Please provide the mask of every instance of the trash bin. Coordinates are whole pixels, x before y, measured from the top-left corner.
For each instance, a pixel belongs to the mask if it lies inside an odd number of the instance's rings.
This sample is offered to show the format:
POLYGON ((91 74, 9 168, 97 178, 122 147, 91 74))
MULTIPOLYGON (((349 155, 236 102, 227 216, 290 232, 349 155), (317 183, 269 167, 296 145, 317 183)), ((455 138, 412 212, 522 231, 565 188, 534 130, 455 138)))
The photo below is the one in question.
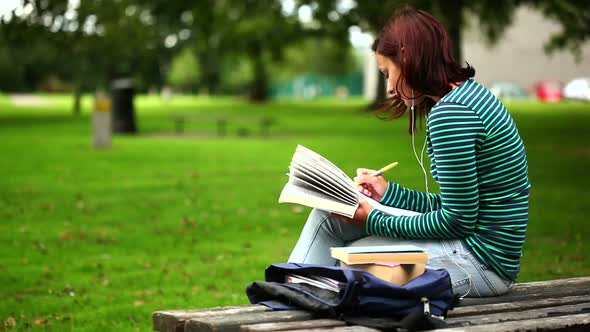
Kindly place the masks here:
POLYGON ((136 133, 137 131, 135 120, 134 107, 134 89, 131 79, 125 78, 114 79, 111 86, 112 106, 112 128, 114 133, 136 133))

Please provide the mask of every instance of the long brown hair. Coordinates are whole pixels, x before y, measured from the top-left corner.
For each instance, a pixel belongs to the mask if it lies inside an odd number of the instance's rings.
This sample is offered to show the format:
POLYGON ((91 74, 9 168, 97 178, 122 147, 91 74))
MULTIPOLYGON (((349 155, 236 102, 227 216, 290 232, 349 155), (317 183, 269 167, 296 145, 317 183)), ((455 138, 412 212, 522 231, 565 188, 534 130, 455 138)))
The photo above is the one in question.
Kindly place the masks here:
MULTIPOLYGON (((475 69, 467 63, 466 68, 459 65, 453 56, 451 44, 448 34, 442 23, 429 13, 409 6, 405 6, 395 12, 382 29, 371 47, 373 51, 389 58, 400 67, 401 74, 395 86, 395 94, 384 102, 382 111, 379 117, 383 119, 392 119, 399 118, 406 112, 407 108, 402 99, 416 99, 426 95, 442 97, 452 90, 450 84, 463 82, 475 75, 475 69), (405 83, 418 94, 411 96, 406 96, 401 88, 405 83)), ((415 106, 415 111, 419 114, 421 119, 427 114, 435 103, 431 98, 425 97, 423 102, 415 106)), ((414 123, 412 119, 413 113, 410 118, 410 132, 414 123)))

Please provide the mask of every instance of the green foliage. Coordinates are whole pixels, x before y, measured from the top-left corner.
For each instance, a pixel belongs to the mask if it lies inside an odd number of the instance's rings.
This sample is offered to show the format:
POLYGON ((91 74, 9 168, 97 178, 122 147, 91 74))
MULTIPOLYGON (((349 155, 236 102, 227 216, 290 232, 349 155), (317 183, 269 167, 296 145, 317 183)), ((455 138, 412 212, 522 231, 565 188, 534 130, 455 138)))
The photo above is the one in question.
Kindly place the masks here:
POLYGON ((311 73, 323 75, 343 75, 362 70, 358 56, 350 45, 341 43, 332 39, 324 38, 307 38, 285 49, 284 60, 271 66, 272 78, 276 81, 285 80, 304 73, 311 73))
POLYGON ((168 82, 173 86, 185 92, 196 92, 200 78, 200 67, 192 49, 188 47, 186 47, 177 55, 173 58, 168 75, 168 82))
MULTIPOLYGON (((251 61, 244 55, 239 55, 229 55, 224 58, 222 65, 223 69, 222 76, 221 90, 226 93, 237 93, 239 94, 244 92, 250 84, 253 78, 253 66, 251 61)), ((274 78, 275 73, 271 68, 270 74, 274 78)))
MULTIPOLYGON (((590 38, 590 7, 585 1, 571 0, 564 1, 560 0, 487 0, 469 1, 451 0, 441 1, 419 0, 401 1, 397 0, 375 1, 357 1, 356 6, 349 10, 343 11, 339 9, 341 2, 337 0, 303 0, 302 4, 311 4, 316 8, 314 18, 329 30, 339 23, 347 26, 356 25, 367 31, 376 33, 382 28, 386 21, 396 8, 405 5, 409 5, 431 12, 444 23, 454 43, 460 46, 460 32, 465 22, 464 15, 476 16, 481 30, 490 44, 498 41, 512 22, 516 9, 522 5, 528 5, 540 11, 546 16, 559 22, 563 30, 552 37, 546 44, 546 50, 551 51, 557 49, 567 49, 580 56, 581 45, 590 38)), ((462 50, 457 46, 455 52, 460 55, 462 50)))
POLYGON ((2 73, 2 78, 0 78, 0 91, 17 91, 25 89, 26 84, 24 78, 24 66, 18 64, 15 60, 13 53, 10 49, 4 48, 0 48, 0 73, 2 73))
POLYGON ((529 3, 543 12, 544 15, 557 21, 561 24, 562 30, 552 36, 545 47, 546 51, 551 52, 561 49, 569 50, 580 60, 582 55, 581 52, 582 47, 590 38, 590 6, 583 1, 571 0, 545 0, 543 1, 535 0, 524 1, 529 3))
MULTIPOLYGON (((356 7, 342 8, 343 1, 329 0, 298 0, 297 5, 310 5, 315 19, 305 25, 298 21, 297 15, 284 15, 280 0, 241 1, 233 0, 223 1, 205 0, 189 2, 177 0, 106 0, 84 1, 51 0, 41 1, 26 0, 22 2, 33 9, 27 14, 0 21, 0 42, 3 46, 0 52, 0 90, 35 90, 51 76, 68 81, 73 88, 93 91, 98 87, 104 88, 112 77, 123 75, 135 77, 139 90, 162 85, 169 76, 165 69, 170 67, 172 57, 187 46, 192 47, 199 61, 201 83, 211 93, 242 90, 244 78, 248 76, 262 97, 275 71, 281 77, 290 75, 269 66, 285 57, 285 48, 311 36, 320 37, 321 43, 344 44, 348 43, 348 27, 356 25, 375 34, 398 5, 407 4, 431 11, 446 24, 456 45, 460 45, 460 30, 464 22, 463 15, 474 15, 478 17, 482 31, 491 42, 497 40, 512 21, 515 9, 522 5, 530 5, 561 24, 563 30, 552 37, 546 47, 548 51, 564 48, 579 56, 581 47, 590 34, 590 8, 584 1, 568 0, 519 0, 439 1, 417 0, 356 1, 356 7), (224 72, 226 63, 239 62, 237 78, 224 72), (80 3, 73 13, 70 7, 74 3, 80 3), (167 40, 175 41, 165 46, 167 40)), ((327 54, 313 58, 289 55, 289 61, 300 62, 293 66, 309 66, 330 72, 338 71, 344 59, 327 54), (307 63, 297 60, 307 58, 307 63)), ((328 46, 330 50, 347 46, 328 46)), ((458 46, 455 53, 460 54, 458 46)))
POLYGON ((255 100, 265 100, 268 94, 268 65, 270 60, 274 61, 281 58, 284 47, 295 41, 303 35, 300 23, 295 17, 282 15, 280 1, 274 0, 246 1, 216 1, 210 0, 187 3, 179 1, 151 0, 146 5, 160 22, 164 22, 174 29, 188 29, 194 37, 192 44, 201 61, 202 81, 209 93, 216 94, 222 91, 238 91, 245 72, 251 71, 250 97, 255 100), (225 73, 225 65, 237 61, 238 65, 229 68, 230 73, 225 73), (237 78, 230 77, 235 70, 239 70, 237 78), (242 61, 248 61, 249 65, 243 65, 242 61))
MULTIPOLYGON (((159 34, 166 32, 165 26, 154 21, 153 16, 133 0, 110 0, 80 1, 77 7, 72 7, 73 2, 58 0, 48 1, 24 1, 30 9, 26 15, 14 16, 9 20, 5 19, 0 24, 0 40, 8 51, 9 59, 23 68, 20 75, 25 77, 24 89, 33 90, 47 77, 56 76, 73 84, 91 91, 98 87, 103 87, 109 84, 110 79, 117 76, 135 76, 141 79, 137 81, 158 85, 162 83, 159 66, 166 63, 172 53, 163 46, 164 38, 159 34)), ((3 59, 0 56, 0 66, 3 59)))
MULTIPOLYGON (((243 289, 247 283, 263 278, 263 270, 268 264, 286 260, 300 232, 309 209, 275 202, 286 180, 285 173, 296 144, 303 144, 319 151, 352 175, 358 166, 379 167, 397 159, 401 164, 387 177, 413 189, 424 189, 423 176, 412 154, 406 119, 385 123, 360 110, 366 105, 360 100, 317 100, 313 102, 276 102, 253 106, 237 99, 175 96, 168 104, 154 96, 137 97, 138 123, 144 135, 137 137, 115 136, 112 150, 92 150, 90 124, 91 97, 81 100, 85 112, 78 118, 68 116, 71 98, 40 95, 50 106, 35 108, 13 106, 8 99, 0 96, 0 155, 13 157, 0 159, 0 244, 0 323, 14 319, 16 326, 7 330, 102 331, 150 331, 151 312, 162 309, 191 308, 248 303, 243 289), (278 120, 267 140, 256 136, 256 125, 249 128, 251 136, 239 139, 235 134, 239 128, 230 124, 228 137, 215 137, 215 123, 190 123, 185 136, 174 136, 170 112, 249 114, 252 118, 270 114, 278 120)), ((590 185, 590 133, 586 127, 590 120, 590 105, 582 103, 541 104, 531 101, 508 104, 526 145, 532 189, 529 224, 520 281, 590 275, 590 245, 584 235, 590 233, 590 224, 584 220, 590 213, 586 192, 590 185)))

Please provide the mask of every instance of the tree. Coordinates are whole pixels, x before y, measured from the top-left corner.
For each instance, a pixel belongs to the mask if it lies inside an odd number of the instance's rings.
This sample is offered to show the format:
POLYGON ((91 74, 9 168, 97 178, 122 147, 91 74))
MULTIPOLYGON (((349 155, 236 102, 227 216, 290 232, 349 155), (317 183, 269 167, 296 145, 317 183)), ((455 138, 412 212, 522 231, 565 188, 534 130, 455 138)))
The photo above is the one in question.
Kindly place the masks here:
POLYGON ((207 86, 209 93, 215 94, 219 92, 222 75, 222 64, 226 63, 225 58, 239 58, 245 54, 252 70, 252 81, 249 93, 250 99, 254 101, 265 101, 268 97, 268 62, 281 58, 284 47, 299 39, 303 31, 299 21, 295 17, 285 16, 282 12, 281 2, 277 0, 217 1, 209 0, 191 2, 162 0, 150 0, 149 5, 153 13, 157 14, 158 20, 178 30, 183 29, 189 29, 191 33, 191 43, 199 57, 203 84, 207 86))
MULTIPOLYGON (((133 0, 101 0, 74 2, 66 0, 24 0, 21 6, 17 8, 9 18, 4 18, 0 24, 0 37, 12 52, 25 54, 31 61, 26 64, 25 72, 35 72, 33 80, 40 81, 44 75, 57 75, 71 83, 74 94, 74 114, 80 114, 80 98, 82 91, 108 87, 109 82, 115 78, 123 76, 132 76, 138 84, 153 83, 162 84, 165 78, 161 69, 171 58, 173 52, 164 46, 164 40, 159 26, 154 20, 150 12, 133 0), (36 54, 40 55, 34 59, 30 57, 36 54)), ((31 84, 27 88, 35 88, 31 84)))
POLYGON ((198 87, 200 75, 200 69, 199 64, 194 54, 193 50, 189 47, 185 47, 179 54, 172 59, 171 65, 168 74, 168 80, 171 85, 186 92, 193 92, 198 87))
MULTIPOLYGON (((455 0, 410 0, 358 1, 352 8, 341 8, 341 1, 335 0, 306 0, 300 4, 305 5, 310 5, 315 8, 314 16, 316 20, 330 29, 336 19, 347 26, 356 25, 369 33, 377 34, 395 8, 405 4, 411 5, 430 12, 440 19, 446 27, 453 45, 455 57, 460 61, 462 60, 461 41, 461 32, 465 23, 464 15, 475 15, 479 19, 480 27, 490 43, 496 42, 511 23, 516 9, 519 5, 527 4, 542 11, 547 16, 557 19, 563 27, 563 32, 554 36, 548 43, 546 47, 549 51, 560 48, 567 48, 579 54, 581 43, 587 40, 590 35, 590 6, 583 1, 567 0, 482 0, 475 1, 455 0)), ((380 81, 377 88, 377 97, 373 105, 378 105, 385 96, 384 79, 379 75, 380 81)))
POLYGON ((549 53, 559 49, 565 49, 570 50, 579 60, 581 56, 581 46, 590 39, 590 7, 587 2, 574 0, 546 0, 542 1, 536 0, 530 0, 525 2, 540 10, 544 15, 558 21, 562 27, 562 31, 552 36, 545 46, 546 51, 549 53))
POLYGON ((310 36, 288 47, 284 51, 283 61, 272 64, 273 80, 286 80, 303 73, 311 73, 325 75, 341 75, 348 74, 355 71, 362 71, 358 58, 350 44, 338 42, 332 38, 310 36))
POLYGON ((0 64, 2 75, 0 78, 0 89, 8 91, 24 91, 37 88, 40 82, 45 79, 53 64, 57 62, 59 67, 57 51, 52 45, 50 37, 44 29, 29 27, 25 21, 17 17, 8 22, 4 21, 0 23, 0 42, 3 46, 0 52, 0 64), (27 34, 22 32, 27 30, 27 34))
POLYGON ((296 18, 283 15, 280 2, 275 0, 257 0, 255 1, 243 1, 234 7, 240 19, 234 22, 235 29, 233 33, 238 50, 245 50, 252 64, 253 78, 249 94, 250 99, 254 101, 265 101, 268 97, 268 59, 277 60, 282 59, 284 47, 299 40, 303 37, 303 32, 299 22, 296 18))

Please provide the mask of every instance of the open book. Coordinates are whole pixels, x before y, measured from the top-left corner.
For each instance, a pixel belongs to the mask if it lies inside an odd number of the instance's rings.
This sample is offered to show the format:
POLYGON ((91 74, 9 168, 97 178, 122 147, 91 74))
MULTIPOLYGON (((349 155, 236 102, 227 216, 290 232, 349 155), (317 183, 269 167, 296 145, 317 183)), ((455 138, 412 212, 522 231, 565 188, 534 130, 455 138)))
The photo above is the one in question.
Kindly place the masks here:
POLYGON ((282 191, 279 198, 279 203, 294 203, 340 214, 352 218, 359 205, 359 196, 363 196, 374 208, 395 216, 408 216, 420 214, 416 212, 385 206, 359 192, 355 183, 348 175, 330 161, 313 151, 303 146, 298 145, 290 163, 288 175, 289 179, 282 191))

